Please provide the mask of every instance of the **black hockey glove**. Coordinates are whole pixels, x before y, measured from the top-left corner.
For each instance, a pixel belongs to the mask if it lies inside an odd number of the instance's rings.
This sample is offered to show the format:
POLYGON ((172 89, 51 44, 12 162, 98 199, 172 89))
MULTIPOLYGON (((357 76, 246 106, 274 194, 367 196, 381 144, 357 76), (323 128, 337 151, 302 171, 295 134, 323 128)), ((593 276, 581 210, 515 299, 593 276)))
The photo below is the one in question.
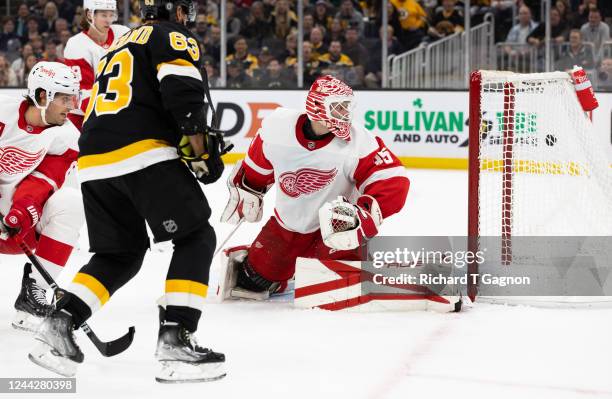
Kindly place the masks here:
POLYGON ((213 183, 220 178, 224 170, 224 164, 221 156, 227 153, 233 148, 233 144, 224 142, 222 133, 210 132, 205 134, 204 142, 205 148, 205 152, 199 156, 195 156, 187 136, 184 135, 179 145, 179 154, 181 158, 190 168, 194 173, 200 182, 207 184, 213 183))

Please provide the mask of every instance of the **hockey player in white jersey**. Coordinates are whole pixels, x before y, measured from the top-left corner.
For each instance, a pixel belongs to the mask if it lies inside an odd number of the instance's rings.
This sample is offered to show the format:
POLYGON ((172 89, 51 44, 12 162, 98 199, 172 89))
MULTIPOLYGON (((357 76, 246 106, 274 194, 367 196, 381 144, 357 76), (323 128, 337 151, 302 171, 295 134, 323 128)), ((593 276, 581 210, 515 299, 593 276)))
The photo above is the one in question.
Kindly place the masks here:
MULTIPOLYGON (((63 186, 67 172, 72 168, 77 158, 79 132, 67 118, 68 112, 78 105, 79 97, 79 83, 71 69, 64 64, 53 62, 38 62, 31 71, 28 78, 28 91, 26 99, 0 96, 0 254, 23 254, 15 239, 16 235, 31 247, 36 249, 36 254, 42 264, 55 279, 65 265, 78 238, 79 231, 84 223, 84 218, 80 194, 76 189, 63 186)), ((26 262, 21 291, 15 305, 17 312, 13 327, 33 331, 51 309, 45 298, 45 291, 48 286, 40 274, 31 270, 31 265, 26 262)))
POLYGON ((261 221, 263 196, 272 183, 276 182, 276 201, 274 213, 250 246, 228 251, 228 267, 222 297, 233 296, 264 300, 273 292, 282 290, 295 271, 296 257, 309 257, 323 259, 359 260, 361 255, 359 248, 364 241, 376 235, 383 220, 403 208, 410 184, 405 169, 381 139, 351 121, 354 103, 352 88, 332 76, 322 76, 313 83, 306 100, 306 111, 279 108, 263 120, 261 128, 251 143, 245 159, 236 165, 228 181, 230 200, 221 218, 223 222, 237 223, 243 218, 249 222, 261 221))
POLYGON ((85 14, 81 26, 82 31, 68 40, 64 53, 64 63, 72 68, 80 81, 81 97, 81 102, 78 107, 69 114, 69 118, 80 131, 82 126, 84 114, 88 104, 91 90, 95 80, 95 72, 100 59, 115 42, 130 29, 122 25, 113 24, 117 19, 117 7, 116 0, 84 0, 83 6, 85 14))

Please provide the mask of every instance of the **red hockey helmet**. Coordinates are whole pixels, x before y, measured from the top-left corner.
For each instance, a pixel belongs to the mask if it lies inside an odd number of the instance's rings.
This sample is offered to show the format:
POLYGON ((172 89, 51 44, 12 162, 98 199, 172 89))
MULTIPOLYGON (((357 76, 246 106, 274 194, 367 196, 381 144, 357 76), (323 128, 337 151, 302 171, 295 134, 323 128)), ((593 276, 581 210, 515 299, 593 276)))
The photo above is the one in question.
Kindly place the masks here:
POLYGON ((350 86, 338 79, 328 74, 317 79, 312 85, 309 91, 306 101, 306 113, 311 121, 318 121, 324 123, 331 132, 338 137, 350 142, 350 133, 351 121, 353 116, 354 102, 353 92, 350 86))

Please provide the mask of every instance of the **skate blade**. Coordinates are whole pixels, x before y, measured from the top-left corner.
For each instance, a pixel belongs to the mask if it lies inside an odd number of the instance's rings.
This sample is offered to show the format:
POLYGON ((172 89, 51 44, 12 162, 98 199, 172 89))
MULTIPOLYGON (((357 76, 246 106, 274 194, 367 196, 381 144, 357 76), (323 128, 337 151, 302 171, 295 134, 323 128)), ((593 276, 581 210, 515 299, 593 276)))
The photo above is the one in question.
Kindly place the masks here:
POLYGON ((270 295, 268 291, 259 292, 255 292, 247 290, 240 288, 233 288, 230 292, 230 299, 245 299, 261 301, 269 299, 270 295))
POLYGON ((35 333, 40 325, 44 319, 40 317, 35 316, 24 311, 18 310, 17 309, 15 317, 12 323, 12 327, 18 330, 35 333))
POLYGON ((57 354, 57 351, 45 342, 40 341, 40 342, 30 353, 28 357, 32 362, 50 371, 66 377, 73 377, 76 373, 78 363, 57 354))
POLYGON ((179 361, 160 361, 161 369, 155 378, 158 383, 194 383, 215 381, 223 378, 227 375, 224 362, 210 363, 191 363, 179 361))

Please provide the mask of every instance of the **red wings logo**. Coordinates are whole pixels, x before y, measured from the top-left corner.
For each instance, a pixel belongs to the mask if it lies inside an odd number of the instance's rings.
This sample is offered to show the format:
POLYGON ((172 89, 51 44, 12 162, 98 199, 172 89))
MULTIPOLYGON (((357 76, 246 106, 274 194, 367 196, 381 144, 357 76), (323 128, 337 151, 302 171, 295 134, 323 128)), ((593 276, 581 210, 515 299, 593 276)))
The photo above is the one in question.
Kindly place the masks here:
POLYGON ((320 170, 308 168, 302 168, 295 172, 286 172, 280 175, 279 182, 281 190, 287 195, 291 197, 296 198, 302 195, 308 195, 318 191, 329 185, 334 179, 337 174, 337 170, 336 168, 329 170, 320 170))
POLYGON ((45 151, 41 150, 37 153, 30 153, 16 147, 12 147, 0 147, 0 174, 16 175, 24 172, 32 168, 44 155, 45 151))

